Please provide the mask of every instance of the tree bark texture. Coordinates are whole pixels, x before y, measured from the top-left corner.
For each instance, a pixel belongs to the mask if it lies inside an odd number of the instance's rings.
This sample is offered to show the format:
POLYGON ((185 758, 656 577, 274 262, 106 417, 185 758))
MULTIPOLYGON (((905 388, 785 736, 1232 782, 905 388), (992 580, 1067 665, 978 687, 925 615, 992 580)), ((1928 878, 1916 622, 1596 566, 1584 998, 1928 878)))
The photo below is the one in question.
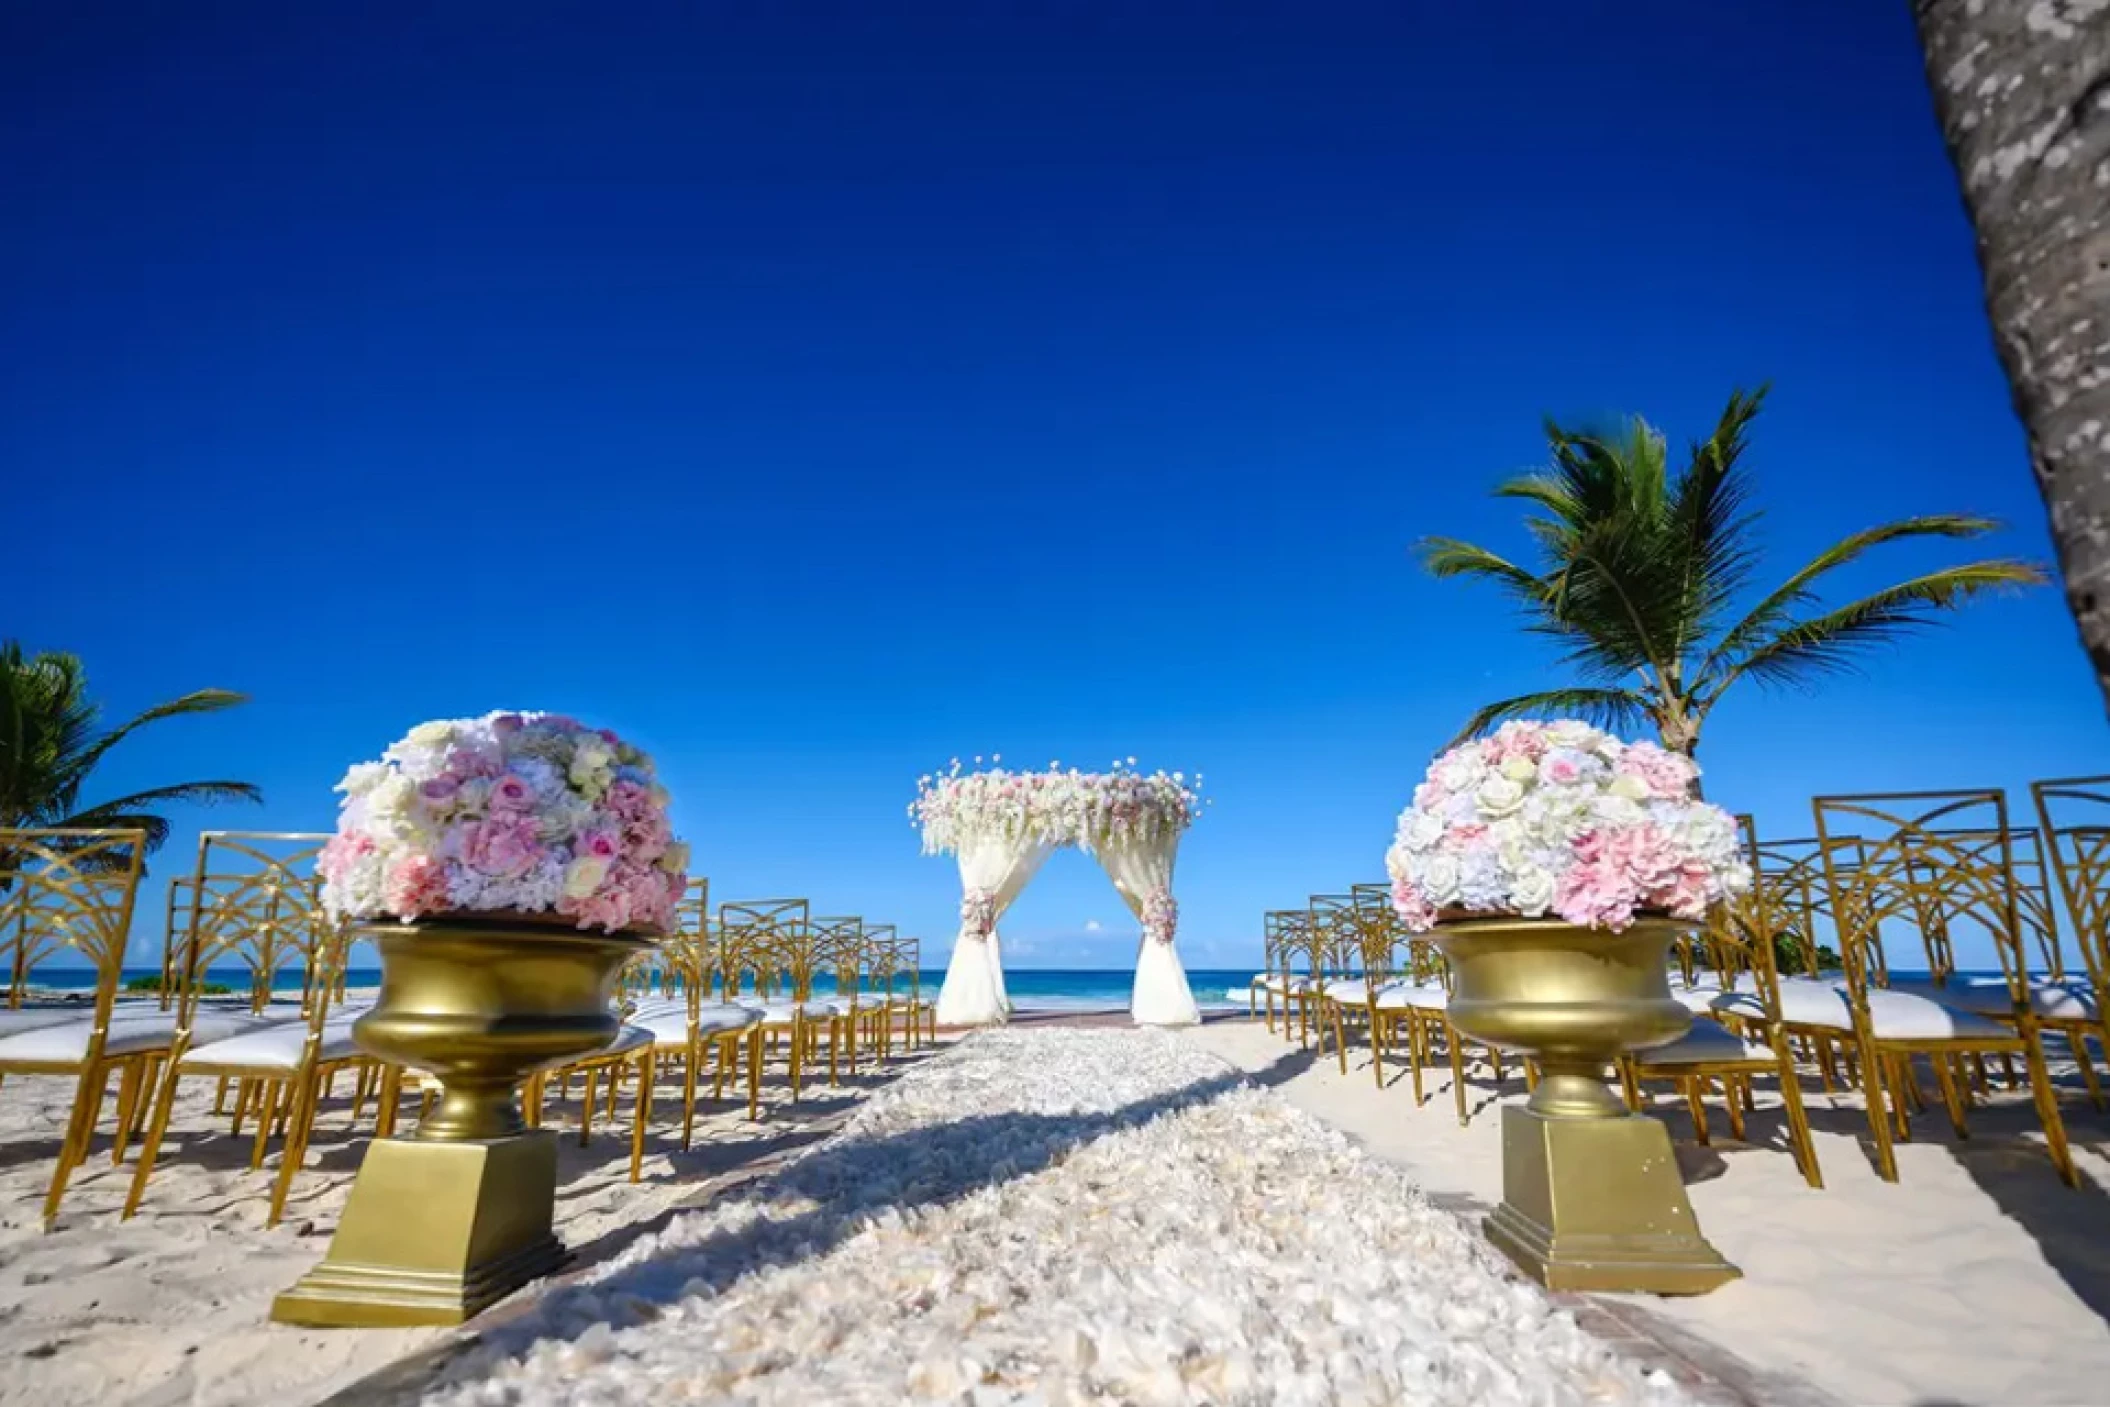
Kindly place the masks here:
POLYGON ((2026 429, 2033 470, 2048 513, 2069 604, 2105 699, 2110 708, 2110 0, 1914 0, 1914 10, 1938 117, 1975 230, 1988 310, 2018 416, 2026 429))

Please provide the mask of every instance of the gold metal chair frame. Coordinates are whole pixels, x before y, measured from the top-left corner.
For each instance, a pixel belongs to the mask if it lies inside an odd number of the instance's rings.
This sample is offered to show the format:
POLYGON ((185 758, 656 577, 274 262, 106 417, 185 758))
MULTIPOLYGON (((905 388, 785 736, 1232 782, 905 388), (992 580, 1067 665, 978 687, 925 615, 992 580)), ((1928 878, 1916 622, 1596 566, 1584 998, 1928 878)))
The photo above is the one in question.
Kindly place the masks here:
POLYGON ((2010 834, 2005 793, 1989 790, 1818 797, 1812 801, 1847 974, 1847 989, 1879 1174, 1889 1181, 1899 1178, 1894 1143, 1910 1137, 1907 1103, 1920 1099, 1913 1058, 1923 1055, 1934 1069, 1949 1116, 1959 1136, 1968 1136, 1969 1080, 1959 1076, 1956 1061, 1988 1054, 2022 1055, 2053 1165, 2068 1186, 2080 1185, 2042 1047, 2042 1025, 2032 1009, 2016 881, 2006 840, 1989 848, 1958 837, 1956 832, 2010 834), (1878 1034, 1870 1009, 1870 952, 1886 922, 1915 926, 1938 914, 1945 939, 1948 925, 1965 919, 1982 928, 1992 940, 2008 981, 2011 1012, 1999 1034, 1922 1036, 1878 1034), (1848 840, 1859 848, 1849 861, 1848 840))
POLYGON ((803 1074, 814 1038, 814 1023, 805 1016, 816 959, 809 902, 802 898, 757 900, 722 904, 719 911, 720 969, 727 1001, 739 1000, 745 979, 752 977, 755 996, 765 1002, 777 1000, 777 988, 783 987, 792 1006, 788 1017, 767 1015, 755 1029, 762 1034, 753 1057, 758 1063, 765 1059, 764 1046, 774 1048, 780 1036, 787 1040, 787 1072, 791 1103, 796 1103, 803 1092, 803 1074))
POLYGON ((260 1171, 271 1134, 283 1135, 281 1159, 267 1213, 266 1227, 280 1222, 293 1179, 301 1167, 321 1098, 340 1069, 360 1070, 360 1091, 353 1110, 355 1120, 374 1072, 370 1058, 358 1053, 325 1056, 326 1026, 350 947, 349 934, 322 912, 316 863, 327 834, 208 831, 201 835, 196 869, 185 884, 191 900, 175 973, 178 991, 176 1025, 123 1216, 136 1215, 163 1146, 181 1080, 188 1075, 220 1081, 214 1113, 222 1113, 230 1080, 238 1087, 232 1134, 239 1136, 245 1115, 257 1117, 250 1169, 260 1171), (212 1059, 213 1043, 194 1045, 196 1021, 214 959, 239 958, 251 973, 250 1010, 261 1014, 273 999, 276 976, 297 962, 301 968, 302 1047, 293 1065, 281 1067, 212 1059))
POLYGON ((55 1222, 71 1174, 87 1157, 112 1072, 121 1074, 117 1130, 112 1162, 120 1163, 137 1114, 138 1096, 149 1076, 149 1058, 165 1054, 166 1043, 113 1055, 107 1052, 139 881, 144 871, 145 832, 135 829, 0 828, 0 932, 14 933, 14 979, 10 1007, 19 1007, 21 991, 39 959, 69 946, 89 958, 97 973, 94 1007, 79 1060, 10 1059, 0 1052, 0 1080, 9 1074, 75 1076, 77 1084, 69 1120, 58 1151, 42 1214, 47 1229, 55 1222))

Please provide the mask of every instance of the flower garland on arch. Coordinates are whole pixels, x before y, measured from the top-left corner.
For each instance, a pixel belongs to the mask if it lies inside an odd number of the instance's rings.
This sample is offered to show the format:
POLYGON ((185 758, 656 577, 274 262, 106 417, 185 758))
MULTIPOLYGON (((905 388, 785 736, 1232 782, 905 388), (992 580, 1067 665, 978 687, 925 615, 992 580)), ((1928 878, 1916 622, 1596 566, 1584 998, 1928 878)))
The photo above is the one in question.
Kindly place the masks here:
POLYGON ((1200 792, 1201 776, 1159 771, 1147 774, 1134 770, 1134 760, 1116 761, 1106 773, 1088 773, 1052 762, 1045 771, 1014 771, 997 766, 969 771, 955 758, 948 772, 920 778, 917 798, 908 808, 911 820, 921 828, 925 854, 955 853, 984 839, 1078 847, 1091 854, 1110 844, 1156 844, 1191 827, 1204 805, 1200 792))
POLYGON ((978 942, 985 941, 994 930, 996 915, 996 896, 992 891, 985 889, 969 889, 964 893, 961 905, 962 936, 978 942))
POLYGON ((1146 938, 1162 944, 1170 944, 1175 940, 1180 907, 1168 888, 1161 886, 1152 890, 1145 898, 1142 915, 1142 923, 1146 938))

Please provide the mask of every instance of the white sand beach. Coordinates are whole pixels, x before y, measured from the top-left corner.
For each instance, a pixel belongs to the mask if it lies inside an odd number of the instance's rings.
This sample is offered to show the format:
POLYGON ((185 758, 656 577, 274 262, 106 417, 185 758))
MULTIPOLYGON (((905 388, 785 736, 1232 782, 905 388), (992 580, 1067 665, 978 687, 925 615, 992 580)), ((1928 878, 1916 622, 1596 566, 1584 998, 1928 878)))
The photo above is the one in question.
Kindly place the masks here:
MULTIPOLYGON (((1746 1145, 1730 1142, 1716 1101, 1711 1148, 1693 1144, 1690 1118, 1663 1104, 1702 1230, 1745 1276, 1703 1298, 1632 1300, 1759 1368, 1800 1378, 1850 1407, 2083 1407, 2110 1400, 2110 1123, 2074 1096, 2061 1104, 2087 1186, 2069 1191, 2051 1170, 2024 1096, 1999 1095, 1972 1120, 1973 1139, 1959 1145, 1938 1110, 1915 1121, 1915 1142, 1899 1146, 1901 1182, 1880 1181, 1859 1145, 1867 1129, 1858 1095, 1807 1093, 1825 1189, 1808 1189, 1784 1144, 1776 1096, 1761 1086, 1746 1145)), ((1317 1059, 1254 1022, 1208 1025, 1188 1038, 1246 1070, 1406 1171, 1432 1198, 1475 1220, 1501 1198, 1500 1112, 1484 1074, 1472 1086, 1473 1120, 1461 1129, 1454 1114, 1448 1070, 1427 1072, 1429 1102, 1417 1111, 1405 1080, 1379 1091, 1359 1045, 1344 1078, 1331 1050, 1317 1059)), ((1521 1100, 1523 1081, 1513 1070, 1503 1094, 1521 1100)))
POLYGON ((1553 1300, 1515 1278, 1478 1237, 1477 1215, 1499 1197, 1499 1111, 1482 1079, 1470 1127, 1458 1127, 1442 1071, 1418 1111, 1404 1082, 1379 1092, 1357 1050, 1349 1074, 1252 1023, 1232 1020, 1177 1035, 1041 1023, 987 1033, 749 1123, 730 1106, 711 1113, 691 1154, 675 1150, 663 1115, 639 1186, 628 1184, 622 1122, 582 1150, 565 1136, 559 1218, 577 1267, 487 1315, 467 1348, 449 1331, 324 1332, 270 1325, 269 1301, 321 1255, 356 1161, 341 1107, 326 1113, 284 1227, 262 1228, 268 1173, 248 1172, 249 1139, 209 1136, 210 1083, 190 1088, 140 1217, 116 1220, 130 1174, 100 1155, 77 1179, 58 1230, 42 1234, 36 1219, 67 1084, 10 1078, 0 1124, 0 1402, 310 1404, 367 1379, 364 1399, 524 1404, 693 1400, 1560 1403, 1762 1402, 1768 1407, 2080 1407, 2109 1375, 2110 1122, 2065 1102, 2089 1188, 2066 1190, 2001 1103, 1980 1113, 1971 1144, 1960 1147, 1924 1118, 1896 1186, 1880 1183, 1857 1147, 1853 1099, 1812 1096, 1827 1189, 1804 1187, 1761 1092, 1750 1144, 1693 1145, 1681 1113, 1669 1117, 1704 1229, 1747 1277, 1699 1300, 1553 1300), (1690 1343, 1692 1362, 1734 1365, 1743 1396, 1687 1396, 1685 1382, 1651 1370, 1664 1343, 1690 1343), (377 1389, 369 1376, 411 1357, 420 1371, 377 1389))

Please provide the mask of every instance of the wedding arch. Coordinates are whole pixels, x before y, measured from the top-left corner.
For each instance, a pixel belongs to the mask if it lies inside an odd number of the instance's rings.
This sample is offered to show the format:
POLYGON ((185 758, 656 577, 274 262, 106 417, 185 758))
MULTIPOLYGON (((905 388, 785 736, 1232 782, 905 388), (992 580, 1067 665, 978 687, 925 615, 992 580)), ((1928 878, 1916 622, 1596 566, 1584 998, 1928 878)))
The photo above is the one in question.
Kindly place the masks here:
POLYGON ((1175 947, 1178 911, 1171 886, 1180 838, 1201 809, 1198 789, 1181 774, 1134 772, 1132 759, 1101 774, 1051 766, 1045 771, 1016 772, 997 767, 966 772, 956 760, 948 774, 924 777, 909 814, 921 829, 925 854, 955 854, 962 880, 961 925, 937 1005, 937 1021, 947 1025, 983 1025, 1005 1022, 1011 1011, 1004 980, 997 923, 1045 861, 1058 849, 1077 848, 1096 858, 1143 929, 1130 1010, 1138 1025, 1196 1025, 1201 1018, 1175 947))

